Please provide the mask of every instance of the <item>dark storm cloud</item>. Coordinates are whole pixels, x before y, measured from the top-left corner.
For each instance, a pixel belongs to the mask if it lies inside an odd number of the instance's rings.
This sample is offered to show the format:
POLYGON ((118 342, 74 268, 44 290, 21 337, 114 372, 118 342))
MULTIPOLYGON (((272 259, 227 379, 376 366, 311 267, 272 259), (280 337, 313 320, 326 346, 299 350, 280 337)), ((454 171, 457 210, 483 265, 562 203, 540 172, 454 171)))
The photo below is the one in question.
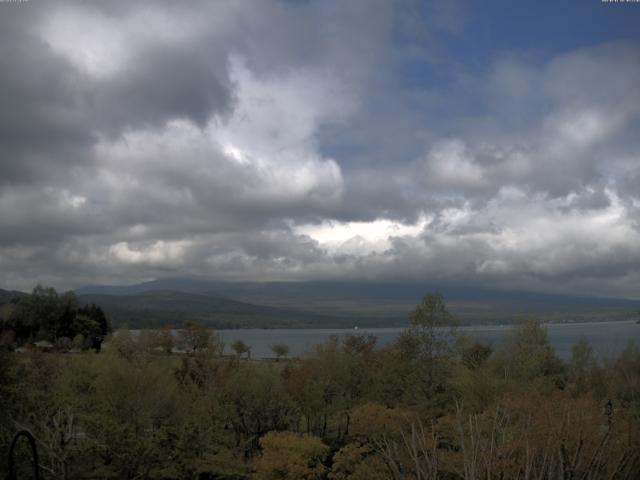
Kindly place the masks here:
POLYGON ((211 45, 201 43, 197 40, 181 45, 154 45, 136 53, 125 65, 127 71, 126 75, 95 82, 94 88, 96 108, 107 128, 119 133, 124 129, 146 127, 150 126, 159 127, 171 119, 182 118, 190 120, 200 126, 204 126, 214 114, 220 114, 228 111, 232 103, 232 90, 227 73, 227 63, 224 55, 216 54, 211 45))
POLYGON ((27 27, 37 19, 30 8, 14 9, 7 15, 5 7, 0 20, 0 63, 2 67, 0 75, 0 163, 1 170, 0 184, 29 182, 34 179, 47 178, 79 161, 79 157, 93 142, 92 133, 83 110, 78 108, 83 92, 83 78, 67 60, 53 53, 48 45, 27 27))

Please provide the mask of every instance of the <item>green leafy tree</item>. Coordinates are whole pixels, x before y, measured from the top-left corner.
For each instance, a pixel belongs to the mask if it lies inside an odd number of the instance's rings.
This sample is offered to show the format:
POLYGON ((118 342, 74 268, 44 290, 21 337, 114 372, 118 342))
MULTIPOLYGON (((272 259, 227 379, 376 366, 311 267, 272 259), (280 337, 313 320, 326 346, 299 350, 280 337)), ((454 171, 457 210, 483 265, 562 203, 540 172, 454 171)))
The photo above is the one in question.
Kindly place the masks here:
POLYGON ((317 346, 313 355, 288 369, 286 373, 288 387, 296 398, 303 414, 307 433, 313 433, 325 439, 329 436, 342 437, 348 433, 350 421, 350 408, 362 400, 371 388, 371 376, 367 367, 367 357, 344 348, 336 338, 330 338, 324 343, 317 346), (330 427, 335 427, 332 433, 330 427))
POLYGON ((449 365, 453 358, 456 335, 456 325, 452 315, 448 312, 442 295, 435 293, 428 293, 409 315, 410 327, 397 338, 389 354, 389 364, 384 367, 386 371, 383 381, 397 397, 410 398, 417 402, 427 401, 441 404, 449 400, 446 395, 445 384, 447 380, 449 365))
POLYGON ((75 336, 74 337, 71 342, 71 348, 78 350, 82 350, 84 348, 85 344, 85 340, 84 336, 80 333, 75 336))
POLYGON ((85 417, 84 426, 88 440, 93 447, 97 464, 93 472, 94 478, 148 478, 153 476, 153 472, 164 467, 173 460, 173 447, 165 442, 179 433, 182 427, 176 424, 180 414, 177 385, 170 369, 164 368, 161 362, 144 360, 138 355, 133 362, 111 351, 100 361, 97 378, 90 396, 91 408, 85 417))
POLYGON ((137 340, 128 328, 123 326, 111 335, 107 344, 109 351, 131 362, 139 352, 139 346, 137 340))
POLYGON ((46 340, 55 344, 60 337, 70 339, 81 333, 87 341, 86 347, 99 351, 104 338, 111 330, 110 322, 100 307, 94 304, 79 307, 75 294, 70 292, 59 295, 54 288, 37 285, 30 295, 20 298, 9 313, 8 318, 4 320, 3 328, 13 330, 19 343, 25 343, 35 340, 46 340))
POLYGON ((284 358, 289 354, 289 346, 283 343, 278 343, 270 346, 271 350, 276 356, 277 360, 281 360, 279 359, 284 358))
POLYGON ((501 349, 497 352, 495 364, 499 369, 504 378, 520 385, 526 385, 533 379, 546 380, 559 386, 564 384, 566 373, 563 363, 556 355, 553 348, 549 343, 547 332, 538 319, 530 319, 519 325, 510 333, 501 349))
POLYGON ((215 355, 220 355, 223 349, 223 345, 221 340, 215 332, 209 328, 196 322, 187 322, 185 326, 178 332, 178 346, 183 350, 190 353, 207 351, 215 355))
POLYGON ((31 294, 20 299, 16 305, 16 309, 12 314, 8 325, 16 334, 17 340, 22 343, 33 340, 37 337, 44 340, 54 341, 57 333, 59 319, 61 318, 61 303, 58 295, 54 288, 38 285, 33 290, 31 294))
POLYGON ((618 358, 613 363, 613 373, 609 379, 610 387, 614 394, 623 404, 632 407, 639 419, 640 417, 640 348, 634 340, 630 340, 625 348, 618 358))
POLYGON ((242 355, 246 354, 248 358, 250 358, 251 352, 251 348, 242 340, 238 339, 231 344, 231 348, 235 353, 238 358, 242 358, 242 355))
POLYGON ((409 334, 415 338, 415 346, 418 350, 417 354, 427 360, 431 360, 440 355, 451 353, 452 341, 454 332, 450 329, 455 327, 454 317, 447 310, 443 295, 436 293, 428 293, 422 300, 409 314, 410 325, 409 334))
POLYGON ((343 340, 343 348, 346 353, 354 355, 368 355, 373 352, 377 344, 377 337, 373 335, 360 335, 348 334, 343 340))
POLYGON ((273 365, 249 364, 241 364, 232 374, 224 386, 220 400, 224 415, 233 430, 235 438, 235 445, 251 452, 257 445, 257 440, 263 435, 272 430, 285 430, 297 423, 297 414, 295 405, 286 389, 278 369, 273 365))
POLYGON ((593 386, 593 381, 596 377, 596 373, 598 366, 592 347, 585 339, 580 339, 572 348, 572 355, 569 361, 568 370, 569 381, 571 385, 572 392, 577 395, 583 394, 590 390, 593 386))
POLYGON ((75 320, 75 329, 74 334, 82 334, 90 346, 97 351, 100 351, 103 342, 105 338, 112 330, 111 324, 103 310, 97 305, 92 303, 84 306, 78 309, 75 320))

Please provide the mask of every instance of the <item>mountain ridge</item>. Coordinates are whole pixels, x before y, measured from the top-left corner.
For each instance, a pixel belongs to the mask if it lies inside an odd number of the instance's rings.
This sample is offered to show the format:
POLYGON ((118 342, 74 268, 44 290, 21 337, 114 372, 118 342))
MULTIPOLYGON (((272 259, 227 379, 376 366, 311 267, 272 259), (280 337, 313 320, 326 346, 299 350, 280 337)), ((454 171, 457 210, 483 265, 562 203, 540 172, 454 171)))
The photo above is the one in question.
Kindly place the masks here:
MULTIPOLYGON (((191 277, 168 277, 161 279, 129 285, 86 286, 75 291, 80 304, 97 303, 103 308, 116 327, 140 328, 166 326, 178 327, 189 321, 197 321, 215 328, 349 328, 357 325, 364 327, 398 327, 407 325, 409 313, 427 292, 438 291, 444 295, 448 308, 462 324, 512 323, 533 315, 544 321, 565 322, 637 319, 640 311, 640 301, 625 299, 551 294, 534 292, 458 287, 437 288, 426 283, 401 284, 353 282, 223 282, 191 277)), ((0 304, 27 293, 0 289, 0 304)))
POLYGON ((640 301, 602 297, 561 295, 545 293, 459 287, 438 288, 426 283, 307 282, 223 282, 191 277, 169 277, 132 285, 91 286, 76 290, 80 296, 93 292, 103 292, 115 296, 138 295, 150 290, 165 289, 216 297, 247 303, 265 308, 271 307, 313 315, 316 320, 349 325, 373 323, 377 325, 390 326, 406 325, 408 314, 426 292, 437 291, 442 292, 451 311, 465 323, 502 323, 514 321, 532 314, 548 321, 572 321, 628 318, 640 310, 640 301))

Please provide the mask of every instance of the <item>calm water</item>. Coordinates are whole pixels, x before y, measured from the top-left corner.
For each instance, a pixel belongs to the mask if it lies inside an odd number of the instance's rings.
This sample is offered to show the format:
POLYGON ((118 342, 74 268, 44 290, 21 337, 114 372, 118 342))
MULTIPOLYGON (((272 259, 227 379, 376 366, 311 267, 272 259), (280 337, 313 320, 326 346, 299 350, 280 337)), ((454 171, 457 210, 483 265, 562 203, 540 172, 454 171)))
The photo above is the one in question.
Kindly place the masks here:
MULTIPOLYGON (((378 339, 378 345, 384 345, 392 341, 402 330, 401 328, 362 328, 357 330, 351 329, 275 329, 271 330, 259 329, 223 330, 217 331, 228 347, 235 340, 241 339, 252 347, 252 358, 264 358, 274 356, 269 347, 276 343, 286 343, 290 349, 290 356, 300 356, 311 350, 314 345, 324 342, 333 335, 340 337, 353 333, 375 335, 378 339)), ((632 321, 608 322, 561 324, 547 324, 546 326, 550 342, 561 357, 570 358, 572 345, 582 338, 590 342, 596 353, 602 356, 609 357, 620 353, 631 339, 640 345, 640 325, 632 321)), ((497 346, 503 341, 512 327, 508 326, 472 326, 459 329, 478 340, 497 346)))

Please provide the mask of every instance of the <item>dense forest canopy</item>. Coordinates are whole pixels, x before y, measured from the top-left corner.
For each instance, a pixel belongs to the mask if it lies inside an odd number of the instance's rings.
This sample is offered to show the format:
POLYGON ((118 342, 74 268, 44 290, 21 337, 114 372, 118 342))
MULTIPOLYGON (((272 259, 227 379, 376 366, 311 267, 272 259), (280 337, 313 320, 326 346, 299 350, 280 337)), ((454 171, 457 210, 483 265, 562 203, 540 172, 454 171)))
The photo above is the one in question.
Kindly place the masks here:
POLYGON ((87 349, 91 348, 99 351, 106 336, 111 330, 110 322, 100 306, 93 304, 79 306, 75 293, 71 292, 60 294, 53 288, 39 285, 33 289, 31 294, 11 299, 8 303, 0 305, 0 333, 5 337, 5 341, 12 340, 21 345, 36 341, 46 341, 61 349, 67 349, 72 346, 79 349, 87 349))
MULTIPOLYGON (((33 349, 21 354, 0 348, 0 455, 6 456, 6 448, 17 429, 28 428, 37 439, 44 479, 175 479, 336 480, 617 479, 640 478, 640 349, 632 341, 618 357, 599 357, 585 340, 577 343, 568 362, 557 357, 540 322, 532 319, 515 327, 504 344, 496 348, 465 337, 453 325, 442 295, 428 295, 410 314, 410 327, 391 344, 380 348, 372 335, 335 336, 300 358, 289 358, 286 344, 272 345, 278 361, 252 361, 247 344, 233 344, 234 355, 224 356, 219 336, 201 325, 190 324, 176 337, 167 329, 145 331, 137 337, 124 330, 109 339, 100 355, 47 353, 33 349)), ((40 292, 58 312, 67 312, 68 298, 40 292)), ((28 467, 28 457, 19 453, 20 468, 28 467)))

